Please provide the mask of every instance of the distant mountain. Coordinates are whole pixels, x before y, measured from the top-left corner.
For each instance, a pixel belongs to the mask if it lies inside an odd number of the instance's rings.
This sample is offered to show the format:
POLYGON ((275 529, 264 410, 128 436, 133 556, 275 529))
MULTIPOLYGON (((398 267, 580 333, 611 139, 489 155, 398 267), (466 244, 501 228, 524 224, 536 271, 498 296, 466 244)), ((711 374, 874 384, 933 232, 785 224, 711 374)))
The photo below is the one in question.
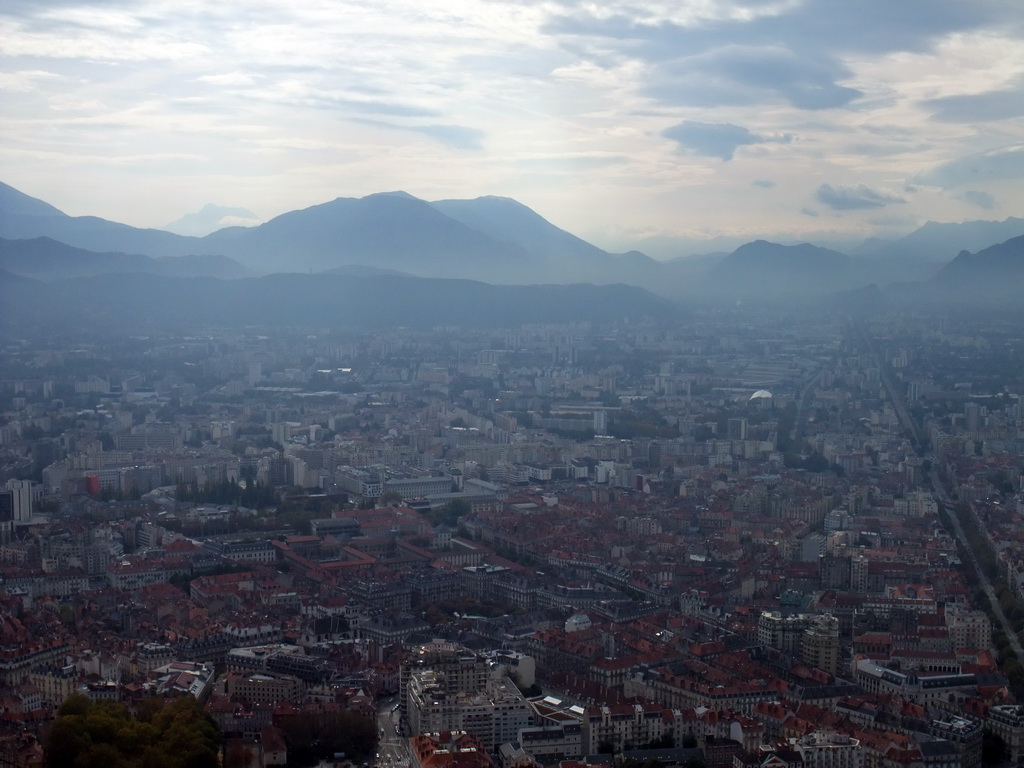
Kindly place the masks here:
POLYGON ((973 253, 963 251, 941 269, 928 285, 928 289, 958 303, 973 302, 987 303, 1009 301, 1019 303, 1024 283, 1024 235, 973 253))
POLYGON ((894 240, 869 237, 859 244, 845 252, 851 255, 870 255, 880 251, 893 245, 896 241, 894 240))
POLYGON ((623 282, 665 289, 659 264, 641 253, 610 254, 552 225, 527 207, 505 197, 442 201, 432 204, 402 192, 376 194, 357 199, 344 198, 284 214, 256 227, 227 227, 203 237, 185 237, 158 230, 139 229, 93 217, 70 217, 11 188, 7 190, 21 205, 0 208, 0 237, 24 239, 45 236, 79 248, 100 252, 139 253, 155 257, 212 254, 230 257, 260 272, 320 272, 355 263, 377 269, 429 277, 469 278, 499 283, 580 282, 608 283, 623 282), (23 207, 29 207, 31 215, 17 213, 23 207))
POLYGON ((66 217, 64 213, 55 207, 45 202, 29 196, 10 186, 0 182, 0 210, 4 218, 13 217, 42 218, 66 217))
MULTIPOLYGON (((657 261, 637 251, 621 254, 609 253, 561 229, 517 201, 500 197, 428 202, 403 192, 382 193, 359 198, 343 198, 280 215, 255 227, 230 226, 202 237, 188 237, 151 229, 140 229, 94 217, 70 217, 51 205, 0 184, 0 238, 27 240, 44 237, 81 249, 105 256, 108 269, 128 268, 123 254, 138 254, 158 260, 169 257, 195 257, 146 269, 165 274, 238 274, 231 261, 222 261, 216 269, 206 255, 232 259, 259 273, 320 273, 338 271, 347 277, 402 274, 428 278, 469 279, 497 284, 580 283, 634 285, 668 297, 791 299, 859 289, 874 283, 883 286, 931 279, 943 263, 962 250, 976 251, 1024 234, 1024 219, 956 224, 929 224, 893 243, 867 241, 852 249, 854 256, 810 244, 783 245, 760 240, 742 245, 728 254, 657 261)), ((23 258, 9 263, 26 273, 53 276, 72 273, 30 271, 23 258)), ((75 264, 76 274, 93 273, 75 264)), ((211 215, 237 209, 213 209, 211 215)))
POLYGON ((121 273, 139 273, 183 277, 209 277, 227 279, 251 276, 251 271, 229 258, 220 256, 189 256, 152 258, 147 256, 118 253, 98 253, 70 246, 47 237, 41 237, 23 240, 0 239, 0 269, 22 276, 49 279, 69 278, 121 273))
POLYGON ((886 311, 891 305, 889 298, 875 282, 863 287, 834 293, 822 297, 822 302, 831 309, 857 315, 868 315, 880 313, 886 311))
POLYGON ((964 250, 975 252, 993 245, 1002 243, 1012 238, 1024 235, 1024 219, 1011 217, 1001 221, 988 221, 980 220, 957 223, 928 222, 918 229, 902 238, 890 243, 883 243, 874 249, 868 248, 861 251, 864 255, 879 258, 913 260, 936 264, 948 262, 964 250))
POLYGON ((609 255, 605 251, 555 226, 526 206, 510 198, 489 196, 472 199, 455 199, 435 201, 429 204, 438 211, 470 228, 483 233, 498 242, 514 245, 543 258, 569 261, 574 267, 579 260, 594 259, 609 255))
POLYGON ((164 230, 179 235, 201 237, 229 226, 255 226, 262 222, 255 214, 247 209, 220 206, 212 204, 206 204, 200 211, 187 214, 179 219, 164 226, 164 230))
POLYGON ((736 298, 769 300, 780 297, 814 296, 857 287, 851 258, 841 253, 809 244, 788 246, 762 240, 758 240, 741 246, 717 262, 706 274, 694 281, 693 286, 701 295, 720 298, 736 298))
POLYGON ((356 199, 345 198, 283 214, 255 228, 222 230, 202 239, 204 249, 231 256, 261 271, 322 271, 348 264, 361 264, 428 277, 468 278, 497 282, 521 282, 543 263, 540 258, 513 244, 500 242, 445 215, 426 202, 410 196, 386 193, 356 199))
POLYGON ((386 276, 417 277, 408 273, 359 264, 350 264, 334 268, 326 271, 326 274, 332 275, 353 277, 386 276))
POLYGON ((663 284, 673 286, 682 291, 708 273, 719 263, 728 256, 729 252, 715 252, 711 253, 680 257, 660 262, 663 284))
POLYGON ((48 237, 69 245, 97 252, 137 253, 153 257, 189 255, 203 253, 195 239, 182 237, 158 230, 141 229, 95 217, 71 217, 42 201, 24 194, 7 185, 0 184, 0 238, 13 239, 28 239, 48 237))
POLYGON ((442 200, 429 203, 437 210, 469 227, 485 234, 496 241, 514 245, 539 258, 545 264, 539 278, 554 282, 579 281, 600 283, 623 282, 656 289, 663 278, 657 261, 636 250, 623 254, 609 253, 554 225, 528 207, 510 198, 493 196, 486 196, 468 200, 442 200))
POLYGON ((600 323, 629 318, 673 319, 683 316, 678 306, 636 287, 575 285, 495 286, 473 281, 384 276, 346 277, 323 274, 280 274, 230 281, 189 278, 170 278, 144 274, 122 274, 44 282, 0 271, 0 324, 62 327, 68 324, 99 329, 193 329, 208 326, 321 326, 374 327, 461 325, 479 327, 581 321, 600 323))

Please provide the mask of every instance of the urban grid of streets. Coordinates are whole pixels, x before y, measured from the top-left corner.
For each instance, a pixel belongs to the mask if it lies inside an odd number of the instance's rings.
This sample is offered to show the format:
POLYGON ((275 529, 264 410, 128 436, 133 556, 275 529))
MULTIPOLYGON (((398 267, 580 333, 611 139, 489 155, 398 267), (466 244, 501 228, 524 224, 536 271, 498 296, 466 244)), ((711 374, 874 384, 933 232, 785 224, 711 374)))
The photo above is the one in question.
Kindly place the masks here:
MULTIPOLYGON (((392 682, 402 643, 386 626, 409 622, 411 637, 469 637, 502 645, 499 617, 537 660, 543 690, 562 695, 553 679, 574 662, 569 625, 595 639, 574 671, 655 697, 646 617, 665 612, 665 626, 693 636, 654 645, 696 689, 708 674, 739 690, 747 681, 730 676, 730 664, 756 665, 757 675, 790 675, 771 654, 742 655, 716 669, 688 654, 711 634, 758 646, 760 618, 781 608, 824 612, 862 600, 914 600, 939 614, 945 587, 914 580, 937 576, 961 602, 971 600, 931 501, 943 507, 1013 652, 1024 658, 1014 626, 974 553, 953 509, 954 499, 1003 552, 1003 568, 1017 568, 1016 520, 1024 507, 1019 326, 1000 317, 808 317, 753 309, 695 314, 690 325, 545 326, 504 329, 421 328, 361 333, 204 330, 187 336, 109 339, 10 339, 0 350, 0 456, 11 517, 1 566, 5 580, 28 598, 45 596, 8 627, 13 634, 27 621, 54 646, 104 651, 132 675, 142 646, 175 656, 166 638, 223 638, 225 627, 279 640, 285 630, 310 632, 325 603, 344 604, 352 628, 327 627, 322 659, 342 649, 325 680, 344 680, 351 693, 376 690, 378 747, 367 765, 407 768, 411 761, 392 682), (264 593, 210 602, 239 567, 257 569, 264 593), (471 573, 447 560, 453 546, 491 570, 471 573), (625 607, 635 618, 604 621, 592 608, 599 603, 625 607), (554 628, 534 635, 514 623, 520 615, 554 628), (834 566, 860 559, 862 584, 834 566), (182 550, 206 571, 181 570, 182 550), (620 667, 645 653, 647 666, 620 667), (315 536, 313 521, 336 531, 315 536)), ((827 673, 855 693, 855 633, 887 633, 884 615, 851 619, 827 673)), ((970 658, 987 679, 999 679, 1000 670, 985 629, 970 658)), ((1000 690, 1022 690, 1019 677, 1000 690)))
MULTIPOLYGON (((957 515, 954 502, 950 497, 940 478, 940 470, 930 472, 929 482, 937 501, 945 511, 955 535, 960 542, 980 585, 985 593, 999 623, 1018 659, 1024 663, 1024 651, 1013 625, 1004 613, 989 577, 979 565, 976 555, 957 515)), ((902 426, 911 434, 916 445, 921 446, 924 442, 921 428, 910 414, 902 390, 894 385, 891 374, 879 355, 874 342, 862 325, 857 324, 856 331, 874 358, 881 373, 881 379, 902 426)), ((924 457, 933 462, 935 457, 930 445, 926 447, 924 457)), ((983 523, 974 516, 980 530, 984 530, 983 523)))

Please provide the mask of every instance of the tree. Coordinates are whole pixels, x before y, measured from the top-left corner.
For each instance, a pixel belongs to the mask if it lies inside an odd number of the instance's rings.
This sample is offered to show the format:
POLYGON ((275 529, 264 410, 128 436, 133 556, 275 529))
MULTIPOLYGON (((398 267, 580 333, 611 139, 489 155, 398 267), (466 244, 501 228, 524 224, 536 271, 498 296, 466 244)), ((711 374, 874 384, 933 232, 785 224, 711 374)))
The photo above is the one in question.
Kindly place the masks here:
POLYGON ((432 525, 436 526, 441 524, 445 524, 453 528, 457 526, 459 518, 469 515, 472 510, 470 503, 464 499, 460 498, 454 498, 445 505, 435 510, 432 510, 426 514, 432 525))
POLYGON ((376 723, 372 718, 353 712, 340 712, 308 714, 292 718, 282 724, 281 728, 288 746, 289 762, 298 765, 311 765, 338 752, 344 752, 354 762, 359 762, 373 755, 377 748, 378 738, 376 723))
POLYGON ((50 729, 46 741, 46 765, 50 768, 59 768, 74 765, 76 758, 90 747, 91 741, 85 729, 82 715, 69 715, 58 718, 50 729))
POLYGON ((58 717, 74 715, 84 715, 88 714, 92 707, 92 701, 86 696, 79 693, 75 693, 68 697, 60 706, 58 710, 58 717))
POLYGON ((982 763, 986 765, 993 765, 1001 763, 1005 760, 1007 751, 1005 741, 998 735, 988 730, 984 730, 982 738, 982 763))
POLYGON ((249 755, 248 751, 242 742, 236 739, 229 742, 226 751, 224 763, 224 768, 247 768, 249 760, 249 755))
POLYGON ((140 703, 138 716, 134 716, 119 702, 107 701, 94 703, 82 695, 72 695, 62 705, 45 741, 46 765, 52 768, 71 766, 86 768, 215 768, 218 764, 219 733, 213 723, 203 712, 196 700, 190 696, 181 697, 168 704, 160 699, 140 703))
POLYGON ((670 749, 675 747, 675 741, 674 737, 670 732, 666 732, 662 737, 651 741, 648 745, 648 749, 670 749))
POLYGON ((76 768, 129 768, 129 763, 122 753, 112 744, 104 743, 98 743, 91 746, 86 752, 79 756, 74 764, 76 768))

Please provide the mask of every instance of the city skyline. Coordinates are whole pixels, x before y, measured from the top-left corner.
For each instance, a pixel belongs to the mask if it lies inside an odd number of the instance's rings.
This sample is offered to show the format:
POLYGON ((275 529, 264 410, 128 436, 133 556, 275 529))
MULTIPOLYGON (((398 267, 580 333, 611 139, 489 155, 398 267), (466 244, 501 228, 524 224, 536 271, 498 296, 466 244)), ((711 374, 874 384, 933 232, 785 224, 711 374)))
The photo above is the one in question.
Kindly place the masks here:
POLYGON ((292 9, 277 2, 188 6, 110 1, 99 5, 13 3, 0 12, 0 88, 6 101, 0 179, 73 215, 94 215, 139 226, 161 227, 210 203, 252 211, 222 222, 251 224, 328 200, 399 189, 429 200, 496 195, 514 197, 557 225, 611 251, 638 248, 660 258, 761 237, 825 241, 905 234, 929 220, 1003 219, 1014 214, 1024 168, 1023 12, 1011 3, 904 2, 847 4, 746 2, 669 5, 488 2, 433 4, 428 11, 400 1, 376 6, 314 2, 292 9))

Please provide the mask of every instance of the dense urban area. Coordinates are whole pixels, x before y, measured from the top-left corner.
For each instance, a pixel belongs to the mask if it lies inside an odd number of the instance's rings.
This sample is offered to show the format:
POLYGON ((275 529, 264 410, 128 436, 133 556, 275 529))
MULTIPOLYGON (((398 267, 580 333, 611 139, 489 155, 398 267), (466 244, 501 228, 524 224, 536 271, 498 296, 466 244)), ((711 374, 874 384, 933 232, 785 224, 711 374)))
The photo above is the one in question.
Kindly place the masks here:
POLYGON ((683 321, 518 326, 514 328, 416 327, 371 331, 206 328, 186 335, 46 335, 22 329, 2 340, 0 394, 0 766, 348 765, 393 768, 643 767, 974 768, 983 764, 1024 765, 1024 590, 1024 392, 1024 329, 1016 316, 894 313, 871 317, 729 306, 695 311, 683 321))

